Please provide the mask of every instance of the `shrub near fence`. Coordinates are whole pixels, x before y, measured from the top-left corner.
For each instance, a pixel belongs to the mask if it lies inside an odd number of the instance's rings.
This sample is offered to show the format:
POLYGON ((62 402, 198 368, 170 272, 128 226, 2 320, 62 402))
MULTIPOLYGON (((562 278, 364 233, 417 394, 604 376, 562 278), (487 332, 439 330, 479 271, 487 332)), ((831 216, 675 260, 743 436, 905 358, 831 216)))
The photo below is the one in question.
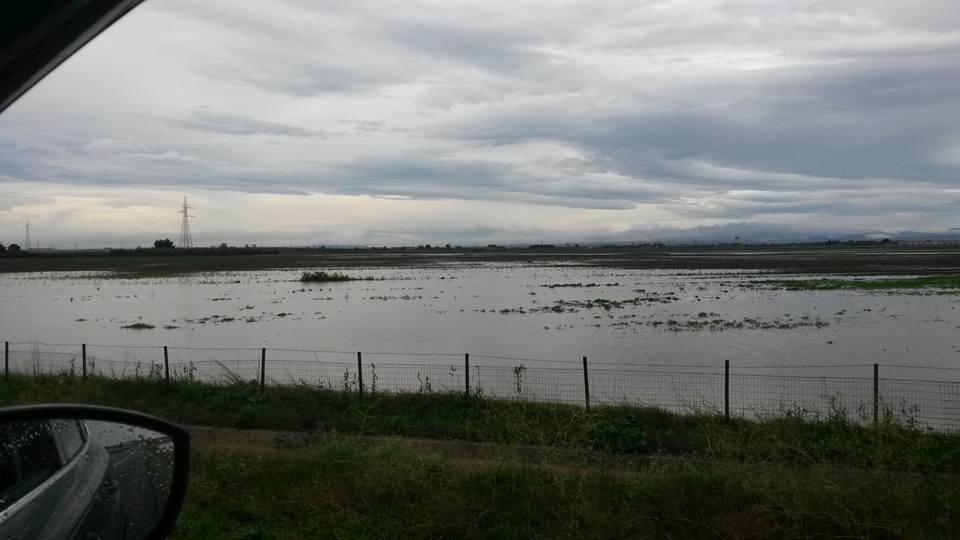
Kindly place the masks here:
POLYGON ((153 379, 171 384, 184 380, 221 384, 255 380, 262 390, 271 385, 300 385, 361 394, 365 392, 463 393, 482 397, 593 405, 625 404, 651 406, 679 412, 693 412, 753 418, 796 415, 816 418, 840 415, 857 422, 868 423, 890 418, 919 427, 947 431, 960 431, 960 369, 869 364, 782 366, 739 366, 726 360, 722 365, 698 364, 631 364, 591 361, 586 357, 576 360, 552 360, 488 355, 368 352, 266 348, 215 348, 4 342, 4 373, 47 374, 153 379), (936 379, 881 377, 882 371, 888 368, 938 374, 936 379), (844 376, 813 374, 832 371, 843 370, 844 376))

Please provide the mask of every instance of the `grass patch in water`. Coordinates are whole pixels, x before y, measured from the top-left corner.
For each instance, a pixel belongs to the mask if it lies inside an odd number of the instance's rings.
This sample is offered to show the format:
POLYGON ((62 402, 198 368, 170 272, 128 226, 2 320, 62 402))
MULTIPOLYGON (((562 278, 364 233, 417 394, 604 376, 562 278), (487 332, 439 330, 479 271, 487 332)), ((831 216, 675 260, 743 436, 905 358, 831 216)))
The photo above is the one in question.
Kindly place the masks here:
POLYGON ((303 272, 300 279, 301 282, 336 282, 353 281, 358 279, 349 276, 343 273, 336 272, 317 271, 313 272, 303 272))
POLYGON ((138 323, 134 323, 127 325, 121 326, 122 329, 130 329, 139 330, 154 329, 155 325, 150 324, 141 322, 136 322, 138 323))
POLYGON ((960 289, 960 276, 954 275, 946 276, 925 276, 910 278, 858 279, 827 279, 805 280, 792 280, 771 282, 776 285, 791 290, 886 290, 909 289, 960 289))

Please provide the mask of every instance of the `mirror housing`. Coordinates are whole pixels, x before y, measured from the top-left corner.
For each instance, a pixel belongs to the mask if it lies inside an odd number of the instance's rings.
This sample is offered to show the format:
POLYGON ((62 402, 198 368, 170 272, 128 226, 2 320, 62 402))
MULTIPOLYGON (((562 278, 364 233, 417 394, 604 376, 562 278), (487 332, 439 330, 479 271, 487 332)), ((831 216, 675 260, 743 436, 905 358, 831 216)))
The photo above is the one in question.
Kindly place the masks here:
POLYGON ((40 515, 51 521, 65 521, 71 531, 84 534, 82 529, 92 522, 111 533, 87 535, 92 538, 132 537, 139 539, 165 538, 173 529, 185 495, 189 472, 190 440, 186 430, 160 419, 128 410, 84 405, 36 405, 0 408, 0 536, 18 535, 26 515, 40 515))

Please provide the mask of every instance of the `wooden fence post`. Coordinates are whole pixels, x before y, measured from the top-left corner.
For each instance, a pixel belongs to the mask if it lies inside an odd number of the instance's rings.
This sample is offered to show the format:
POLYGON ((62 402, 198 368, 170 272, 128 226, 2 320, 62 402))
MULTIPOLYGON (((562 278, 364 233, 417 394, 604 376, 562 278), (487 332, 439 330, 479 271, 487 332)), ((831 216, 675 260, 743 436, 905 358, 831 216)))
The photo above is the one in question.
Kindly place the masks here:
POLYGON ((168 353, 168 346, 163 346, 164 363, 165 371, 165 377, 166 385, 169 389, 170 383, 169 360, 168 353))
POLYGON ((87 375, 87 355, 86 344, 82 344, 82 377, 85 379, 87 375))
POLYGON ((583 358, 583 376, 584 380, 585 400, 585 404, 588 411, 590 407, 590 393, 588 371, 588 361, 586 355, 583 358))
POLYGON ((265 347, 261 349, 261 359, 260 382, 260 393, 263 394, 265 386, 265 371, 266 351, 265 347))
POLYGON ((359 395, 363 396, 364 388, 362 367, 362 353, 358 351, 357 354, 358 383, 358 389, 359 395))
POLYGON ((465 388, 466 396, 469 397, 470 395, 470 370, 469 353, 465 353, 464 361, 465 373, 465 388))
POLYGON ((730 372, 730 361, 725 359, 724 393, 724 411, 725 419, 729 420, 730 416, 730 394, 729 390, 730 372))
POLYGON ((879 363, 874 363, 873 368, 873 420, 875 427, 879 421, 879 363))

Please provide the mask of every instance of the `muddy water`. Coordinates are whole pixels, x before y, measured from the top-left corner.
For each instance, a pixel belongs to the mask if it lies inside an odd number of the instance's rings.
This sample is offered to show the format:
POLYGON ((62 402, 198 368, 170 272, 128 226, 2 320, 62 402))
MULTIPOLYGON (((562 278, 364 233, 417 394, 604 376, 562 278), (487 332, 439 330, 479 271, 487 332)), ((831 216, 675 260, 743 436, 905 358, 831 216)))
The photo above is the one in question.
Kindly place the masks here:
POLYGON ((355 351, 363 351, 363 387, 369 391, 461 391, 467 386, 463 353, 470 353, 470 391, 501 397, 581 403, 587 398, 580 358, 590 358, 590 399, 595 403, 636 403, 673 409, 722 411, 725 401, 724 360, 731 361, 729 400, 732 415, 833 414, 840 410, 859 421, 871 422, 874 403, 901 419, 940 429, 960 430, 960 295, 934 292, 785 291, 760 283, 771 276, 745 271, 660 271, 504 264, 478 265, 449 264, 420 268, 339 268, 362 281, 318 284, 299 283, 300 271, 216 273, 186 277, 125 280, 86 274, 8 274, 0 276, 0 340, 11 340, 11 369, 18 371, 77 372, 80 368, 79 344, 86 342, 90 371, 109 376, 163 376, 162 346, 169 345, 172 376, 222 381, 259 379, 261 347, 268 349, 265 376, 268 383, 300 383, 354 391, 361 385, 355 351), (874 394, 873 363, 881 364, 878 392, 874 394))
POLYGON ((0 340, 198 347, 252 347, 478 354, 574 361, 585 355, 596 361, 630 364, 716 364, 790 366, 805 364, 831 365, 870 363, 960 367, 960 295, 775 290, 751 285, 763 276, 752 273, 629 270, 516 265, 452 266, 443 267, 342 269, 352 275, 374 280, 301 285, 298 271, 245 272, 131 280, 98 278, 77 274, 11 274, 0 276, 0 340), (138 323, 154 326, 150 329, 123 328, 138 323))

